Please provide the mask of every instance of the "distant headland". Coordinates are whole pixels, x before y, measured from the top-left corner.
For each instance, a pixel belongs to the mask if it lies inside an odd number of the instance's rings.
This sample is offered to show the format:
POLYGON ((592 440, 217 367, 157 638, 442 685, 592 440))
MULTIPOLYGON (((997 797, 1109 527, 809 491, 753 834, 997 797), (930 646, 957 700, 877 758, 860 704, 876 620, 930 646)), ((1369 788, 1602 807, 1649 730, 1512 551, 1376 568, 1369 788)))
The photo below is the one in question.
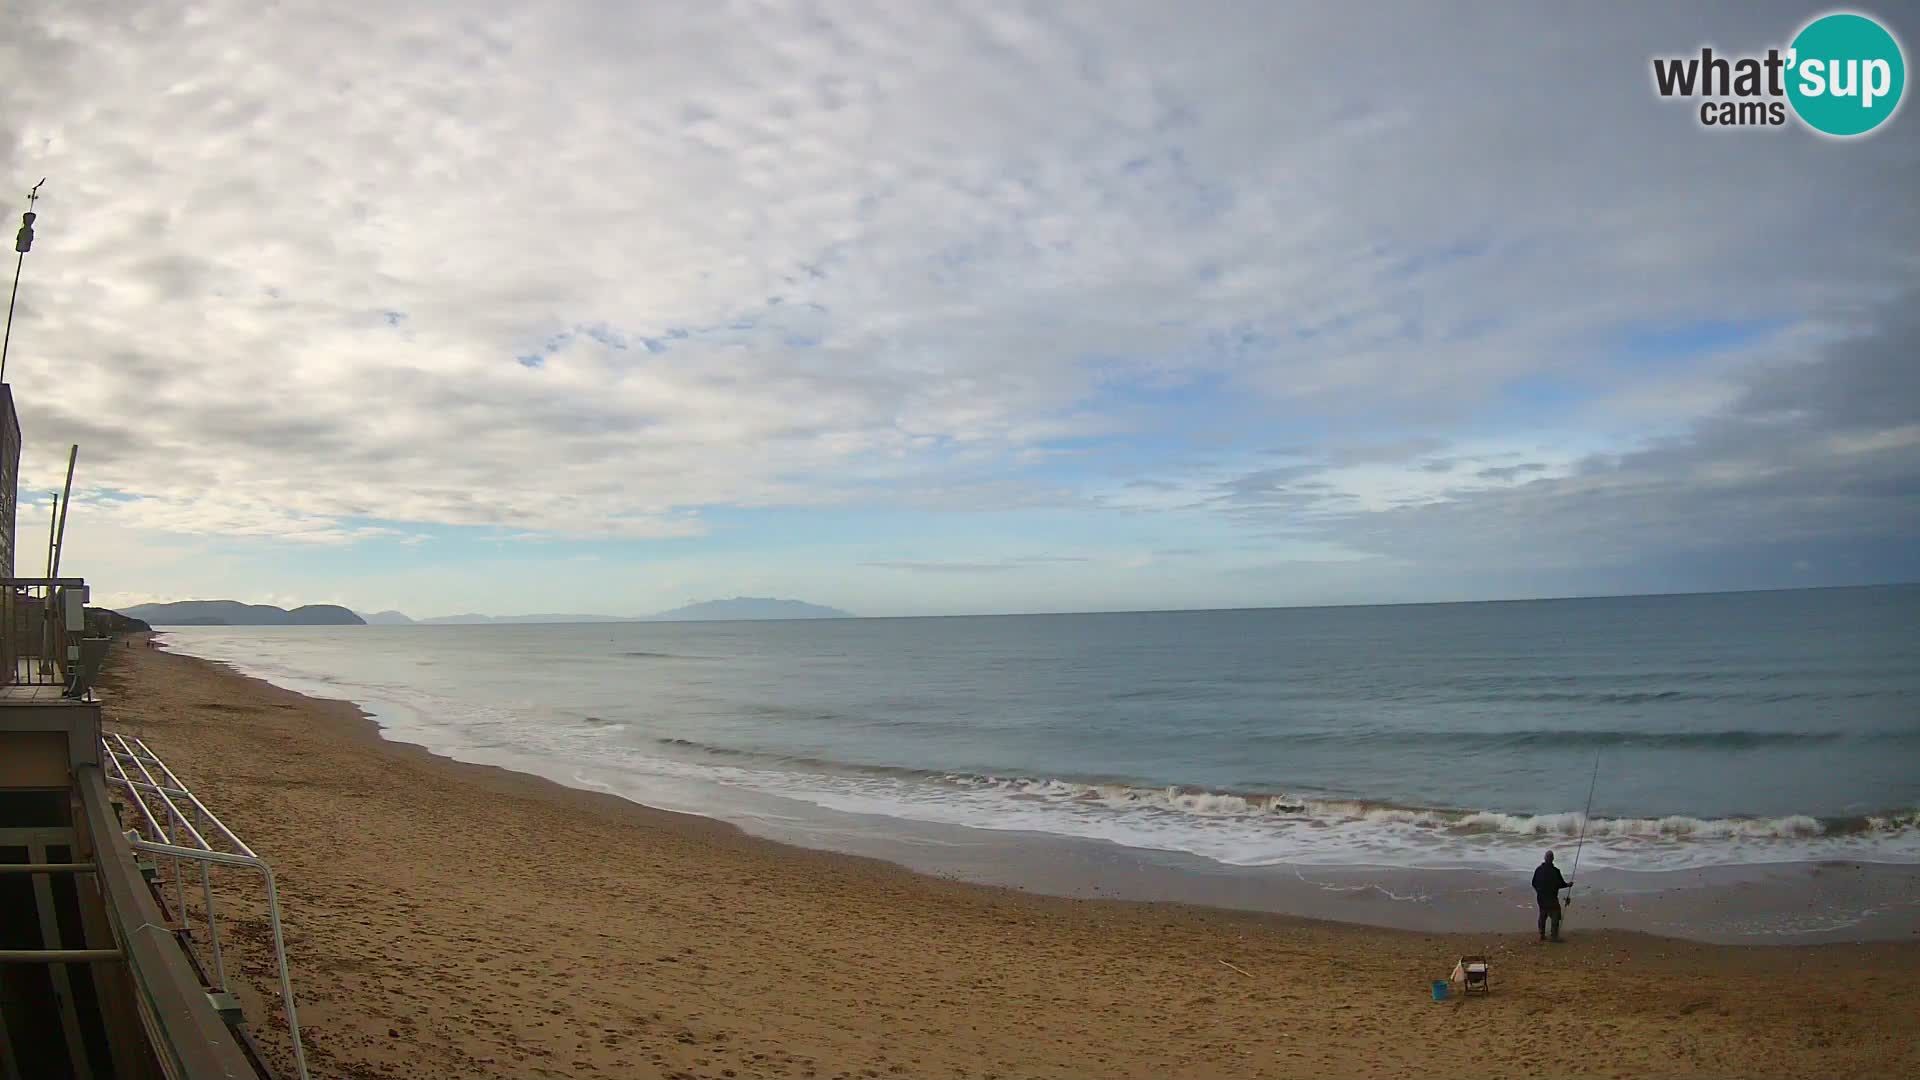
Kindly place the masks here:
POLYGON ((472 613, 414 619, 395 609, 362 614, 337 605, 306 605, 289 610, 270 605, 254 605, 228 600, 195 600, 137 605, 124 609, 124 614, 155 626, 350 625, 442 625, 608 622, 747 621, 852 618, 853 614, 839 609, 790 599, 758 597, 734 597, 691 604, 643 617, 563 613, 495 616, 472 613))
POLYGON ((251 605, 229 600, 189 600, 170 603, 141 604, 125 608, 121 613, 130 618, 141 620, 153 626, 218 625, 363 625, 366 621, 346 607, 325 604, 300 606, 290 610, 270 605, 251 605))
POLYGON ((854 616, 844 610, 789 599, 737 597, 691 604, 647 617, 646 621, 709 621, 850 618, 854 616))
POLYGON ((468 613, 413 620, 401 612, 389 610, 362 616, 367 623, 377 625, 517 624, 536 623, 715 621, 738 621, 853 618, 853 614, 839 609, 790 599, 774 598, 737 597, 696 603, 649 615, 628 616, 570 613, 551 613, 499 616, 468 613))

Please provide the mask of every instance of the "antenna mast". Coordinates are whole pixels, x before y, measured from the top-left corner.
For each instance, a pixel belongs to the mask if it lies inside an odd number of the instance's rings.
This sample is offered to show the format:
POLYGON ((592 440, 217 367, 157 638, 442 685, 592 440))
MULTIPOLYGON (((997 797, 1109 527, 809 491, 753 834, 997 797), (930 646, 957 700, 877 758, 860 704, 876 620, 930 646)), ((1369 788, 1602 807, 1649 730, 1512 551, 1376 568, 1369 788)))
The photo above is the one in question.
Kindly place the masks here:
POLYGON ((59 512, 60 502, 60 493, 56 491, 50 493, 51 498, 49 524, 49 541, 47 550, 46 569, 46 577, 53 578, 55 539, 55 528, 59 512))
POLYGON ((44 176, 30 191, 27 201, 28 209, 23 213, 21 226, 16 235, 16 268, 11 291, 4 336, 0 338, 0 383, 4 383, 7 352, 10 345, 11 326, 24 256, 30 249, 34 238, 33 225, 37 217, 32 208, 38 197, 38 191, 45 182, 44 176))
POLYGON ((71 487, 78 448, 78 444, 72 444, 64 489, 59 505, 58 523, 49 577, 58 578, 60 559, 64 545, 64 529, 71 496, 71 487))

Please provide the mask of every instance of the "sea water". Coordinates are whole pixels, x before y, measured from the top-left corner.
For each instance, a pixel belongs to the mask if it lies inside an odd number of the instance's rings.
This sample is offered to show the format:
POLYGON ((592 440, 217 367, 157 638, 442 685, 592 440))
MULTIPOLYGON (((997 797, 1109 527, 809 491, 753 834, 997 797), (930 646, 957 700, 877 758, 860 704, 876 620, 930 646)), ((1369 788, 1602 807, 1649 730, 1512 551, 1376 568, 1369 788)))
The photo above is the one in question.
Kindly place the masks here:
POLYGON ((1530 867, 1543 847, 1572 843, 1593 785, 1584 856, 1589 867, 1644 871, 1831 859, 1920 864, 1920 585, 1779 592, 1378 607, 778 622, 166 629, 170 646, 306 692, 358 701, 376 715, 386 735, 464 760, 501 764, 650 802, 729 817, 731 812, 859 815, 860 820, 1066 837, 1189 856, 1225 866, 1530 867))

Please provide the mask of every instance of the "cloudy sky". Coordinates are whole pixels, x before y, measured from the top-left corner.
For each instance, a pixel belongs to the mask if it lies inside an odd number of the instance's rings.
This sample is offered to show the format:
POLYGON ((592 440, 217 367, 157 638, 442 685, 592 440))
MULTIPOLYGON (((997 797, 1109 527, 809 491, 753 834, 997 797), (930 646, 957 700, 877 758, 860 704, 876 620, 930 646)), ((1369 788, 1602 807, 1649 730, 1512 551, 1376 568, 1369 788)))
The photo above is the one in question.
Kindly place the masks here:
POLYGON ((0 183, 19 192, 48 176, 6 373, 23 413, 22 573, 40 571, 47 504, 72 441, 82 446, 65 563, 110 603, 211 596, 411 612, 650 611, 716 595, 782 595, 878 614, 1342 603, 1860 583, 1920 579, 1920 122, 1910 107, 1870 138, 1835 142, 1800 128, 1704 131, 1691 106, 1652 95, 1650 57, 1781 45, 1820 7, 1758 4, 1558 7, 1113 3, 107 3, 0 4, 0 183))

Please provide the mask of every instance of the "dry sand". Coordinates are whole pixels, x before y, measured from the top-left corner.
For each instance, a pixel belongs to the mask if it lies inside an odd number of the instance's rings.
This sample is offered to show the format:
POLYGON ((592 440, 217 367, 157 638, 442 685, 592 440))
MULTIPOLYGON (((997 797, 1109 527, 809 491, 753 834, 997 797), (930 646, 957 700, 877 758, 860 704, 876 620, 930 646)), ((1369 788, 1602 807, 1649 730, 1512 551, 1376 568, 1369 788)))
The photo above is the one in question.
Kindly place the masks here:
MULTIPOLYGON (((926 878, 880 862, 783 847, 724 826, 384 742, 353 706, 303 697, 195 659, 139 648, 117 650, 104 679, 109 724, 147 739, 278 872, 307 1052, 316 1077, 946 1077, 1617 1076, 1920 1076, 1920 947, 1910 943, 1789 948, 1716 947, 1615 932, 1571 933, 1567 945, 1536 946, 1529 924, 1506 936, 1421 934, 1168 905, 1061 899, 926 878), (1428 986, 1470 950, 1493 955, 1492 996, 1435 1005, 1428 986)), ((240 957, 247 1019, 277 1065, 291 1076, 289 1044, 278 1011, 258 887, 229 872, 220 900, 240 957)))

